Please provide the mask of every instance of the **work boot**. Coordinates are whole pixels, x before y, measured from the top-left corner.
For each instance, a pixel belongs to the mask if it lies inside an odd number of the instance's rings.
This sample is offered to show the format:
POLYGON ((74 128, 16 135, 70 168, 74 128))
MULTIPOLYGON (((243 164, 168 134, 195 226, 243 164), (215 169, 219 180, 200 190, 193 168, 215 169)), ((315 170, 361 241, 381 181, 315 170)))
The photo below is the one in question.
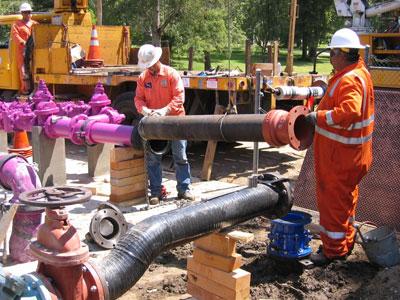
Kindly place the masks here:
POLYGON ((160 201, 160 197, 158 196, 152 196, 154 195, 150 196, 149 201, 150 205, 158 205, 160 201))
POLYGON ((343 256, 339 256, 331 258, 326 257, 323 252, 323 249, 322 244, 317 251, 316 253, 312 253, 310 256, 310 260, 312 261, 315 266, 324 266, 329 264, 335 260, 346 260, 347 256, 348 255, 343 256))
POLYGON ((186 200, 193 201, 195 200, 195 196, 189 191, 191 190, 187 190, 187 191, 181 193, 180 191, 178 194, 178 199, 182 200, 186 200))

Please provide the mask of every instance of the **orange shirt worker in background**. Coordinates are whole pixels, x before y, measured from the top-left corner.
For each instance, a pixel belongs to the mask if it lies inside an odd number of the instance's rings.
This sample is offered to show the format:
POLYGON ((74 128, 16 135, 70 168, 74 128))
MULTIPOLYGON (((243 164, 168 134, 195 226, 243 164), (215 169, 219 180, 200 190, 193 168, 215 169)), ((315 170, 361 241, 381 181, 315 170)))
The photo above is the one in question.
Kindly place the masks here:
MULTIPOLYGON (((184 101, 184 88, 182 80, 178 72, 171 67, 164 65, 159 61, 162 54, 162 48, 147 44, 139 49, 138 56, 139 66, 146 69, 139 77, 137 82, 136 95, 134 101, 137 111, 146 117, 149 116, 155 117, 160 116, 185 116, 184 101)), ((194 197, 189 188, 191 182, 190 167, 187 158, 186 151, 187 141, 183 140, 175 140, 171 142, 171 147, 174 163, 177 183, 178 199, 194 200, 194 197)), ((148 176, 150 184, 150 204, 158 204, 161 197, 162 169, 161 162, 162 156, 148 151, 146 155, 148 176)))
POLYGON ((22 20, 18 20, 13 24, 11 32, 12 34, 12 38, 16 45, 16 57, 17 67, 19 72, 20 82, 20 94, 26 94, 30 91, 26 81, 26 75, 24 65, 25 45, 30 36, 32 32, 32 26, 38 23, 31 19, 32 6, 28 3, 22 3, 20 7, 20 12, 22 15, 22 20))
POLYGON ((372 136, 374 125, 374 92, 371 76, 359 54, 359 49, 364 48, 355 32, 346 27, 337 31, 332 37, 330 45, 330 61, 334 69, 334 75, 329 81, 327 91, 319 104, 316 112, 312 112, 306 116, 306 120, 315 126, 314 147, 314 161, 318 209, 320 214, 321 236, 322 246, 318 252, 310 257, 315 265, 324 265, 336 259, 345 259, 352 251, 355 240, 355 229, 353 225, 358 198, 358 184, 370 169, 372 161, 372 136))

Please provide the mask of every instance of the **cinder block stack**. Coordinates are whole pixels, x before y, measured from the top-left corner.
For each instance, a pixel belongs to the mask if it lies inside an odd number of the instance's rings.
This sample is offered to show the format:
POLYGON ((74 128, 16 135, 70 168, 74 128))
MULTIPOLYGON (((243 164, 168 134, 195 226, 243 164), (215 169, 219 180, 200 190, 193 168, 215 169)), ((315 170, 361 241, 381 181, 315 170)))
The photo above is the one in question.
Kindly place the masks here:
POLYGON ((236 242, 239 240, 245 242, 251 241, 254 237, 253 234, 236 231, 226 234, 214 233, 198 239, 194 243, 194 248, 193 256, 189 257, 187 263, 187 272, 188 276, 187 287, 188 292, 193 298, 201 300, 227 299, 231 300, 246 299, 250 299, 250 273, 239 268, 242 264, 242 256, 236 252, 236 242))
POLYGON ((116 147, 111 151, 110 162, 110 180, 111 188, 110 201, 118 204, 129 203, 128 205, 145 203, 146 183, 147 177, 145 172, 144 163, 144 155, 143 151, 125 147, 116 147))

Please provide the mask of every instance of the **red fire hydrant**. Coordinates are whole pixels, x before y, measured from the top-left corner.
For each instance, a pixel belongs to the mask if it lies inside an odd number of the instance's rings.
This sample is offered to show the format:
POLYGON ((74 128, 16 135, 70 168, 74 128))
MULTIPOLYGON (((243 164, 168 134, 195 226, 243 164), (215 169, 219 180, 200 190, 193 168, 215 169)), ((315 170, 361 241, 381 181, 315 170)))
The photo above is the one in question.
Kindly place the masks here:
POLYGON ((24 193, 20 195, 21 202, 33 206, 37 206, 46 207, 46 213, 45 222, 39 228, 37 235, 37 240, 32 243, 30 247, 31 253, 39 260, 37 272, 49 279, 57 293, 64 300, 105 300, 105 293, 101 280, 94 268, 88 261, 89 257, 89 250, 87 245, 81 242, 76 229, 70 223, 64 206, 84 202, 90 199, 91 193, 89 190, 81 188, 61 187, 53 187, 49 188, 44 188, 24 193))

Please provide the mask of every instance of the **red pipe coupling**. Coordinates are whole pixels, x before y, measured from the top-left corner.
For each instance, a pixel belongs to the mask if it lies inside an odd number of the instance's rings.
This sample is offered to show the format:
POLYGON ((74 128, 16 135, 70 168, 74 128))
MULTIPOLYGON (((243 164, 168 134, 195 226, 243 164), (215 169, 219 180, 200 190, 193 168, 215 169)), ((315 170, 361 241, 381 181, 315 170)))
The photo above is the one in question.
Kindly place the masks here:
POLYGON ((283 146, 289 144, 293 148, 297 150, 303 150, 307 148, 312 144, 314 132, 313 126, 306 122, 305 117, 310 111, 306 106, 297 106, 292 108, 289 112, 282 110, 272 110, 267 113, 263 123, 262 133, 265 141, 272 146, 277 147, 283 146))

